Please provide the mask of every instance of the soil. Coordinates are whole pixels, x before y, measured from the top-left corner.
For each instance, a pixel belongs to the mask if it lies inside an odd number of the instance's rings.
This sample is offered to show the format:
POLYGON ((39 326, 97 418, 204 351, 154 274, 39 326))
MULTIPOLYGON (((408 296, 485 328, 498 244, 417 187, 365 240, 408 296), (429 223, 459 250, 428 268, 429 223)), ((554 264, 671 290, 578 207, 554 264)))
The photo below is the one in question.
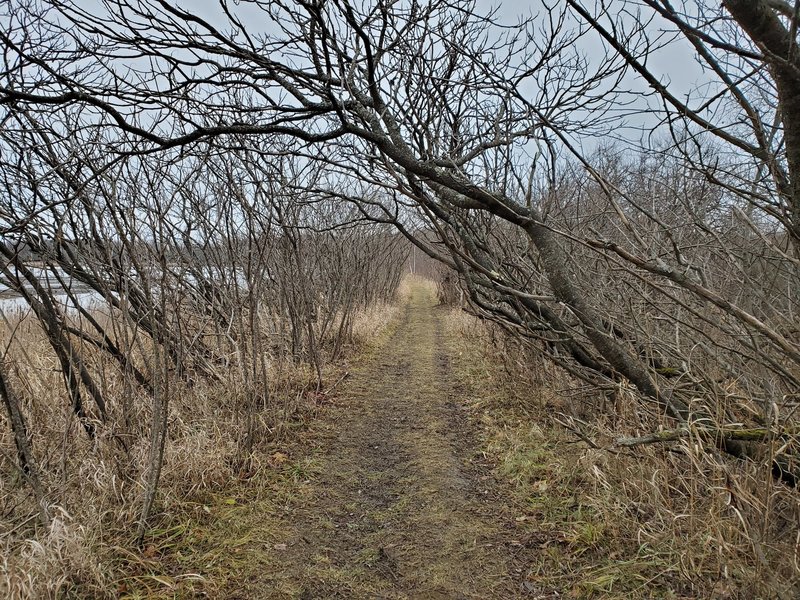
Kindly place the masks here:
MULTIPOLYGON (((443 324, 444 309, 437 308, 431 289, 416 286, 401 316, 387 337, 355 366, 346 382, 338 387, 335 402, 324 411, 313 431, 314 445, 301 460, 300 483, 283 503, 270 504, 269 514, 250 515, 251 527, 263 528, 263 535, 249 531, 248 538, 261 540, 251 559, 259 564, 245 578, 231 580, 223 595, 233 598, 428 598, 432 599, 513 598, 526 596, 521 567, 515 566, 514 513, 479 449, 478 430, 469 417, 451 362, 459 358, 448 355, 448 332, 443 324)), ((239 551, 247 553, 252 544, 245 544, 239 551)))

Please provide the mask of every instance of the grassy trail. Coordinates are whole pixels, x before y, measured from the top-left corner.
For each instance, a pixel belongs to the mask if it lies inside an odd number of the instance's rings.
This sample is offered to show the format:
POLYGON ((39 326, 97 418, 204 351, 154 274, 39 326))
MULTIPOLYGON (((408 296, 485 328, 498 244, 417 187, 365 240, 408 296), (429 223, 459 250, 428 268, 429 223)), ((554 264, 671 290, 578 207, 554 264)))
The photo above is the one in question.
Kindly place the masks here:
POLYGON ((737 587, 749 585, 750 565, 721 580, 715 550, 701 524, 669 515, 690 513, 698 499, 688 494, 685 507, 675 504, 672 471, 666 470, 658 483, 649 463, 638 456, 617 455, 612 462, 603 451, 579 446, 569 434, 553 426, 547 413, 563 409, 556 391, 535 382, 508 380, 487 339, 471 334, 453 311, 437 307, 432 288, 417 281, 393 322, 351 365, 350 375, 318 411, 295 431, 291 441, 263 454, 264 466, 253 479, 235 484, 198 502, 188 502, 175 527, 154 535, 151 572, 164 574, 138 578, 135 591, 126 598, 328 599, 438 599, 673 598, 773 597, 757 593, 736 594, 737 587), (684 569, 691 559, 695 572, 684 569))
POLYGON ((506 504, 497 494, 489 466, 481 464, 475 430, 468 419, 448 352, 447 335, 431 289, 417 284, 391 333, 358 364, 340 391, 336 403, 325 411, 313 432, 316 447, 295 462, 293 483, 277 483, 272 492, 274 499, 245 504, 230 525, 239 530, 245 541, 233 549, 242 567, 221 592, 233 598, 498 598, 519 597, 512 557, 514 519, 506 504))

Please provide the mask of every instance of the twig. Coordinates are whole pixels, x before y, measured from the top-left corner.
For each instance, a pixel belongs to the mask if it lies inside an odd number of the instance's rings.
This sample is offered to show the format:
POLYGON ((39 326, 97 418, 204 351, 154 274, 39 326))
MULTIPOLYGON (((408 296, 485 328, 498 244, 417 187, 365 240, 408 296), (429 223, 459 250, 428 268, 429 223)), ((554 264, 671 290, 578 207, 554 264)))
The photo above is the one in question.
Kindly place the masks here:
MULTIPOLYGON (((591 439, 575 425, 575 419, 571 417, 567 417, 562 414, 569 421, 563 421, 554 417, 554 421, 573 433, 592 448, 601 450, 604 449, 591 439)), ((609 449, 605 449, 614 453, 618 453, 616 451, 609 449)))
POLYGON ((330 394, 344 379, 348 377, 350 373, 349 372, 345 372, 332 386, 323 392, 323 395, 326 396, 330 394))

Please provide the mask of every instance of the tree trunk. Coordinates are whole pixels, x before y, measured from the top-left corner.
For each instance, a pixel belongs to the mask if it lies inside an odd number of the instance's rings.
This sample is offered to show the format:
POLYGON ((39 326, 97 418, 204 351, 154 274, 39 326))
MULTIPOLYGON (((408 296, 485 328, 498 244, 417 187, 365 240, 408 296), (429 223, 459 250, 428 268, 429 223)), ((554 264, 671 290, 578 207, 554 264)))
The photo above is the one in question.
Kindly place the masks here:
POLYGON ((784 25, 775 10, 762 0, 724 0, 722 4, 740 26, 765 55, 765 60, 772 74, 777 88, 779 116, 783 124, 786 156, 789 173, 789 189, 784 191, 791 215, 790 231, 796 251, 800 253, 800 60, 798 56, 797 40, 793 38, 791 33, 784 25))

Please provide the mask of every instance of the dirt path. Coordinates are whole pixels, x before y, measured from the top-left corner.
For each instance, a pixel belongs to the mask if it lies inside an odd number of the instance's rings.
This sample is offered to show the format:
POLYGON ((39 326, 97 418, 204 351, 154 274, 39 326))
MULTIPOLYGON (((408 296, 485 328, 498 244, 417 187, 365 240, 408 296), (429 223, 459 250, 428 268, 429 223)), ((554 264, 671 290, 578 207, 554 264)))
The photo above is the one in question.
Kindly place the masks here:
POLYGON ((475 432, 466 415, 445 348, 447 335, 430 288, 416 287, 393 334, 356 368, 316 430, 318 447, 313 460, 313 473, 278 514, 266 515, 276 550, 242 597, 286 598, 505 598, 521 596, 509 552, 513 518, 496 494, 489 468, 480 463, 475 432))

